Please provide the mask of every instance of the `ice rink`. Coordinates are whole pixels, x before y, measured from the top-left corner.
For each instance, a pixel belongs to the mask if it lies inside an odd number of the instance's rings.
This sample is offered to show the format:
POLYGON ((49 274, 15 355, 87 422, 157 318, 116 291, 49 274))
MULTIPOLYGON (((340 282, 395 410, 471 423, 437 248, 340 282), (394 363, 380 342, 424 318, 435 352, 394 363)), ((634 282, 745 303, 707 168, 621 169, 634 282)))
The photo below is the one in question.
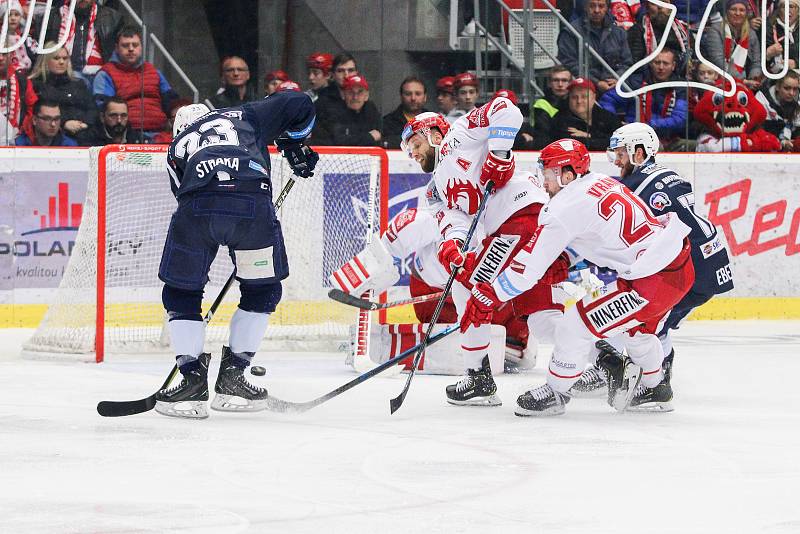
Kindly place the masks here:
MULTIPOLYGON (((532 374, 498 377, 502 408, 451 407, 444 401, 444 388, 453 377, 417 376, 402 410, 390 417, 388 400, 400 391, 405 377, 373 379, 300 416, 273 413, 233 414, 215 412, 205 421, 177 420, 150 413, 116 419, 102 418, 94 411, 97 401, 143 398, 157 389, 174 361, 169 357, 116 359, 102 365, 19 360, 19 346, 31 331, 0 330, 0 533, 195 533, 360 532, 638 533, 800 533, 800 394, 800 322, 688 322, 676 335, 675 412, 667 414, 617 414, 600 399, 573 399, 563 417, 540 419, 514 417, 515 396, 528 385, 543 383, 547 349, 541 350, 538 367, 532 374)), ((272 395, 291 401, 307 401, 351 379, 340 354, 258 354, 255 362, 267 367, 267 377, 250 379, 266 384, 272 395)), ((212 377, 220 356, 214 355, 212 377)))

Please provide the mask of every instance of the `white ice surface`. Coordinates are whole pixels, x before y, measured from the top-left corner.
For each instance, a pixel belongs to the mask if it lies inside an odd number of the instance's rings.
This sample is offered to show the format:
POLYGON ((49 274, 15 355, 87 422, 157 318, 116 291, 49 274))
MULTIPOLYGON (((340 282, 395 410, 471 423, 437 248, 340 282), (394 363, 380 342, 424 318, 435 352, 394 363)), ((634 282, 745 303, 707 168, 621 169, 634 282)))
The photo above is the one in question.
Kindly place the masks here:
MULTIPOLYGON (((100 399, 126 400, 147 396, 157 388, 173 362, 170 357, 118 360, 99 365, 29 361, 15 357, 29 330, 0 330, 0 533, 106 533, 365 532, 638 533, 800 533, 800 394, 800 323, 785 322, 688 323, 677 335, 674 385, 676 411, 669 414, 617 414, 600 399, 573 399, 563 417, 540 419, 514 417, 514 398, 525 386, 543 383, 545 357, 531 375, 498 377, 502 408, 451 407, 444 402, 444 388, 452 377, 417 376, 402 410, 390 417, 388 400, 400 392, 406 375, 393 379, 375 378, 302 415, 213 413, 206 421, 177 420, 150 413, 117 419, 98 417, 94 407, 100 399)), ((351 379, 339 354, 258 355, 255 362, 268 367, 267 377, 252 379, 266 384, 275 396, 299 402, 314 398, 351 379)))

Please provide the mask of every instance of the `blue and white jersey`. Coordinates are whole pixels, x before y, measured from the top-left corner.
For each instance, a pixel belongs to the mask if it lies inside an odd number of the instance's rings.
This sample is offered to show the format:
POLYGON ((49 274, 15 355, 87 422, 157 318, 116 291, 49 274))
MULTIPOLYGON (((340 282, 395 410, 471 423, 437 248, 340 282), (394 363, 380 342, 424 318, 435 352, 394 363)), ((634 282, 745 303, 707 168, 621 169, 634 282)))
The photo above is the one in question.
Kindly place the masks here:
POLYGON ((278 145, 303 141, 310 133, 315 123, 315 108, 307 94, 287 91, 275 93, 261 100, 234 107, 214 110, 195 121, 177 136, 170 145, 167 157, 167 166, 173 193, 178 197, 189 192, 205 189, 220 191, 262 191, 271 195, 269 146, 278 141, 278 145))
POLYGON ((691 228, 689 237, 696 278, 692 291, 704 294, 718 294, 730 291, 733 287, 732 273, 727 248, 718 235, 716 227, 704 217, 697 214, 694 209, 694 194, 691 184, 676 172, 652 161, 634 170, 628 177, 620 178, 622 182, 646 203, 656 216, 669 212, 675 212, 682 222, 691 228))

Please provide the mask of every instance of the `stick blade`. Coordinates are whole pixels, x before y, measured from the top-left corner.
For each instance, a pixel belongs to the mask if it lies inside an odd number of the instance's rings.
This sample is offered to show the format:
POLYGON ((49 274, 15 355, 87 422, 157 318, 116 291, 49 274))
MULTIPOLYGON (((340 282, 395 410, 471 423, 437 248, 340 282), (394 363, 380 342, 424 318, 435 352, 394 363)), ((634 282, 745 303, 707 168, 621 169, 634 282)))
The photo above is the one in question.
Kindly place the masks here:
POLYGON ((407 390, 404 390, 400 395, 390 400, 390 414, 393 414, 402 406, 407 390))
POLYGON ((340 303, 368 311, 374 309, 374 306, 369 302, 349 294, 336 288, 332 288, 328 293, 329 298, 340 303))
POLYGON ((111 401, 100 401, 97 406, 97 411, 100 416, 107 417, 119 417, 133 415, 146 412, 152 410, 155 406, 155 397, 151 396, 144 399, 132 401, 123 401, 119 402, 111 401))

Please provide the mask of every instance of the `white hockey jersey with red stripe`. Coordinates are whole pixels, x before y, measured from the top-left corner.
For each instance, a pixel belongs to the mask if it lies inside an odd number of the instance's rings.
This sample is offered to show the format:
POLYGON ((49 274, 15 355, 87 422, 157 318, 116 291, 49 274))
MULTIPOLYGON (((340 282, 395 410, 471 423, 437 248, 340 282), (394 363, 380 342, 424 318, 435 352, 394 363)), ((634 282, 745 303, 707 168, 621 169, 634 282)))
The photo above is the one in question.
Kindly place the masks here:
POLYGON ((622 279, 639 279, 661 271, 677 257, 690 230, 673 212, 657 219, 641 199, 617 180, 599 173, 590 173, 570 183, 553 197, 539 215, 539 228, 530 243, 517 254, 508 267, 496 279, 493 286, 500 299, 506 301, 532 287, 561 252, 566 250, 576 257, 582 257, 597 265, 614 269, 622 279))
MULTIPOLYGON (((497 151, 510 151, 523 120, 520 110, 509 99, 498 97, 455 121, 441 143, 433 176, 435 188, 428 196, 429 203, 437 212, 440 232, 445 239, 464 239, 482 198, 483 190, 479 181, 483 164, 490 150, 497 151)), ((545 203, 548 199, 531 173, 520 172, 515 175, 508 184, 494 192, 487 202, 483 218, 485 235, 491 235, 509 216, 526 206, 535 202, 545 203)))
POLYGON ((403 259, 414 254, 414 270, 425 283, 432 287, 444 287, 449 276, 447 272, 438 259, 438 245, 441 239, 436 218, 432 209, 427 207, 406 209, 394 217, 388 226, 387 230, 381 238, 388 252, 395 258, 403 259))

